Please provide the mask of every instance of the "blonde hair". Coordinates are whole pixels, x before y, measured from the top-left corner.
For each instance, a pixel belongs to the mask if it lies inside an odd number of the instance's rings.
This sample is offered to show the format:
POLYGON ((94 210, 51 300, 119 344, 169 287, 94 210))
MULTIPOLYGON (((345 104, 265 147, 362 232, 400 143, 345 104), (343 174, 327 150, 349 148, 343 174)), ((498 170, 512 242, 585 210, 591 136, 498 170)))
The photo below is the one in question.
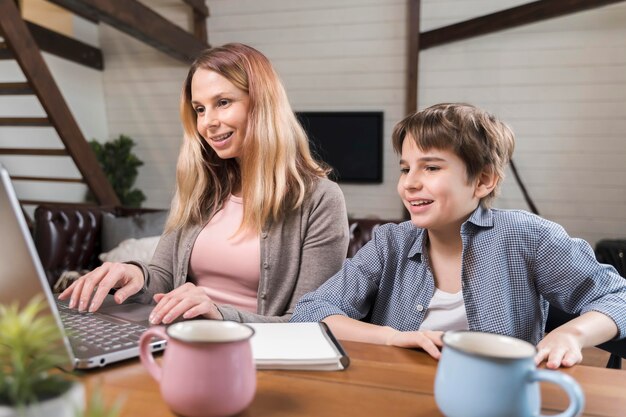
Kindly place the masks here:
POLYGON ((513 132, 508 125, 498 120, 495 116, 472 105, 463 103, 442 103, 427 108, 414 114, 408 116, 395 125, 392 135, 394 150, 401 155, 403 141, 409 134, 420 150, 434 149, 451 150, 465 163, 468 183, 477 178, 486 170, 495 174, 497 178, 496 186, 490 194, 481 199, 481 205, 488 208, 499 193, 501 183, 505 176, 505 169, 510 160, 514 150, 515 140, 513 132))
POLYGON ((183 142, 178 159, 176 178, 177 185, 165 231, 178 229, 190 224, 201 224, 216 213, 229 195, 241 189, 243 201, 243 220, 240 228, 259 232, 267 222, 279 219, 287 211, 300 207, 312 183, 319 178, 326 177, 330 170, 312 157, 307 136, 294 114, 280 79, 267 58, 254 48, 242 44, 232 43, 205 51, 192 63, 182 89, 180 105, 180 115, 184 131, 183 142), (191 103, 191 80, 198 69, 210 70, 220 74, 249 96, 249 110, 246 133, 242 146, 242 155, 239 160, 219 158, 197 131, 196 114, 191 103))

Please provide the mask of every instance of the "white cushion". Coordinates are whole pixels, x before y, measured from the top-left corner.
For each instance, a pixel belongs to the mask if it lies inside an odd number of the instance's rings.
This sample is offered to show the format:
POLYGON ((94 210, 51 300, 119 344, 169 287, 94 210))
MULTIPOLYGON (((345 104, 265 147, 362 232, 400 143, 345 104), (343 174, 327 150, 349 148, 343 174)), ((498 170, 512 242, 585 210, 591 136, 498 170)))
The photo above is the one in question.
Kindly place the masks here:
POLYGON ((117 246, 108 252, 101 253, 98 258, 103 262, 120 262, 135 261, 149 264, 156 249, 160 236, 153 236, 138 239, 132 238, 124 240, 117 246))

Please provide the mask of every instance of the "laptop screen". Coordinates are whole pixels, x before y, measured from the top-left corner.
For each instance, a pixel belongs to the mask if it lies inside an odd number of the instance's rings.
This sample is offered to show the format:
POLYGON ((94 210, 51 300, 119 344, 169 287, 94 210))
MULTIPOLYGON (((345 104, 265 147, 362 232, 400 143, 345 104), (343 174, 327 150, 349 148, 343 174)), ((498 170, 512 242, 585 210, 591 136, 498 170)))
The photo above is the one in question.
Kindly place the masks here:
MULTIPOLYGON (((0 303, 6 305, 17 302, 21 308, 25 305, 37 294, 44 295, 47 302, 48 313, 52 314, 56 321, 61 335, 62 324, 58 313, 52 292, 50 288, 21 208, 12 185, 9 175, 5 168, 0 163, 0 303)), ((64 337, 68 355, 68 364, 73 363, 73 356, 68 339, 64 337)))

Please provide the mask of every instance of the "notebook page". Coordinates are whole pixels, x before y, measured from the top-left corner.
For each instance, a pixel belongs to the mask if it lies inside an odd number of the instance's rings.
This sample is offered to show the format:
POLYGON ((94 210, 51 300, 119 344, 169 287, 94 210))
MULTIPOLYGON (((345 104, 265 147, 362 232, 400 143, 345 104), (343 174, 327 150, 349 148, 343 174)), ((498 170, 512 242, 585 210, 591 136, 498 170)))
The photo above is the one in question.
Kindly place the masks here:
POLYGON ((254 360, 258 362, 271 361, 296 361, 305 363, 324 362, 337 359, 339 355, 333 344, 325 335, 320 323, 247 323, 256 331, 251 341, 254 360))

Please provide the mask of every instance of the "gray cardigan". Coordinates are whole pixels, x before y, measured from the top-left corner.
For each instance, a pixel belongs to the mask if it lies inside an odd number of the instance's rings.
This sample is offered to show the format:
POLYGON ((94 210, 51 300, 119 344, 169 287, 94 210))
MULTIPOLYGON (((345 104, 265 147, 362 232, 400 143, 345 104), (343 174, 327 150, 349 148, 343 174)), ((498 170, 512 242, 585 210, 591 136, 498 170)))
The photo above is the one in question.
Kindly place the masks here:
MULTIPOLYGON (((242 322, 277 322, 288 321, 299 298, 303 295, 314 290, 339 270, 346 256, 349 238, 347 214, 343 195, 337 184, 327 179, 320 179, 308 195, 299 209, 289 212, 283 220, 266 226, 260 234, 260 279, 257 297, 257 314, 239 310, 229 305, 217 305, 225 320, 242 322)), ((132 263, 142 267, 145 279, 144 288, 132 298, 145 303, 151 303, 153 294, 169 292, 187 282, 190 256, 196 239, 205 224, 186 227, 174 232, 162 235, 150 264, 132 263)))

